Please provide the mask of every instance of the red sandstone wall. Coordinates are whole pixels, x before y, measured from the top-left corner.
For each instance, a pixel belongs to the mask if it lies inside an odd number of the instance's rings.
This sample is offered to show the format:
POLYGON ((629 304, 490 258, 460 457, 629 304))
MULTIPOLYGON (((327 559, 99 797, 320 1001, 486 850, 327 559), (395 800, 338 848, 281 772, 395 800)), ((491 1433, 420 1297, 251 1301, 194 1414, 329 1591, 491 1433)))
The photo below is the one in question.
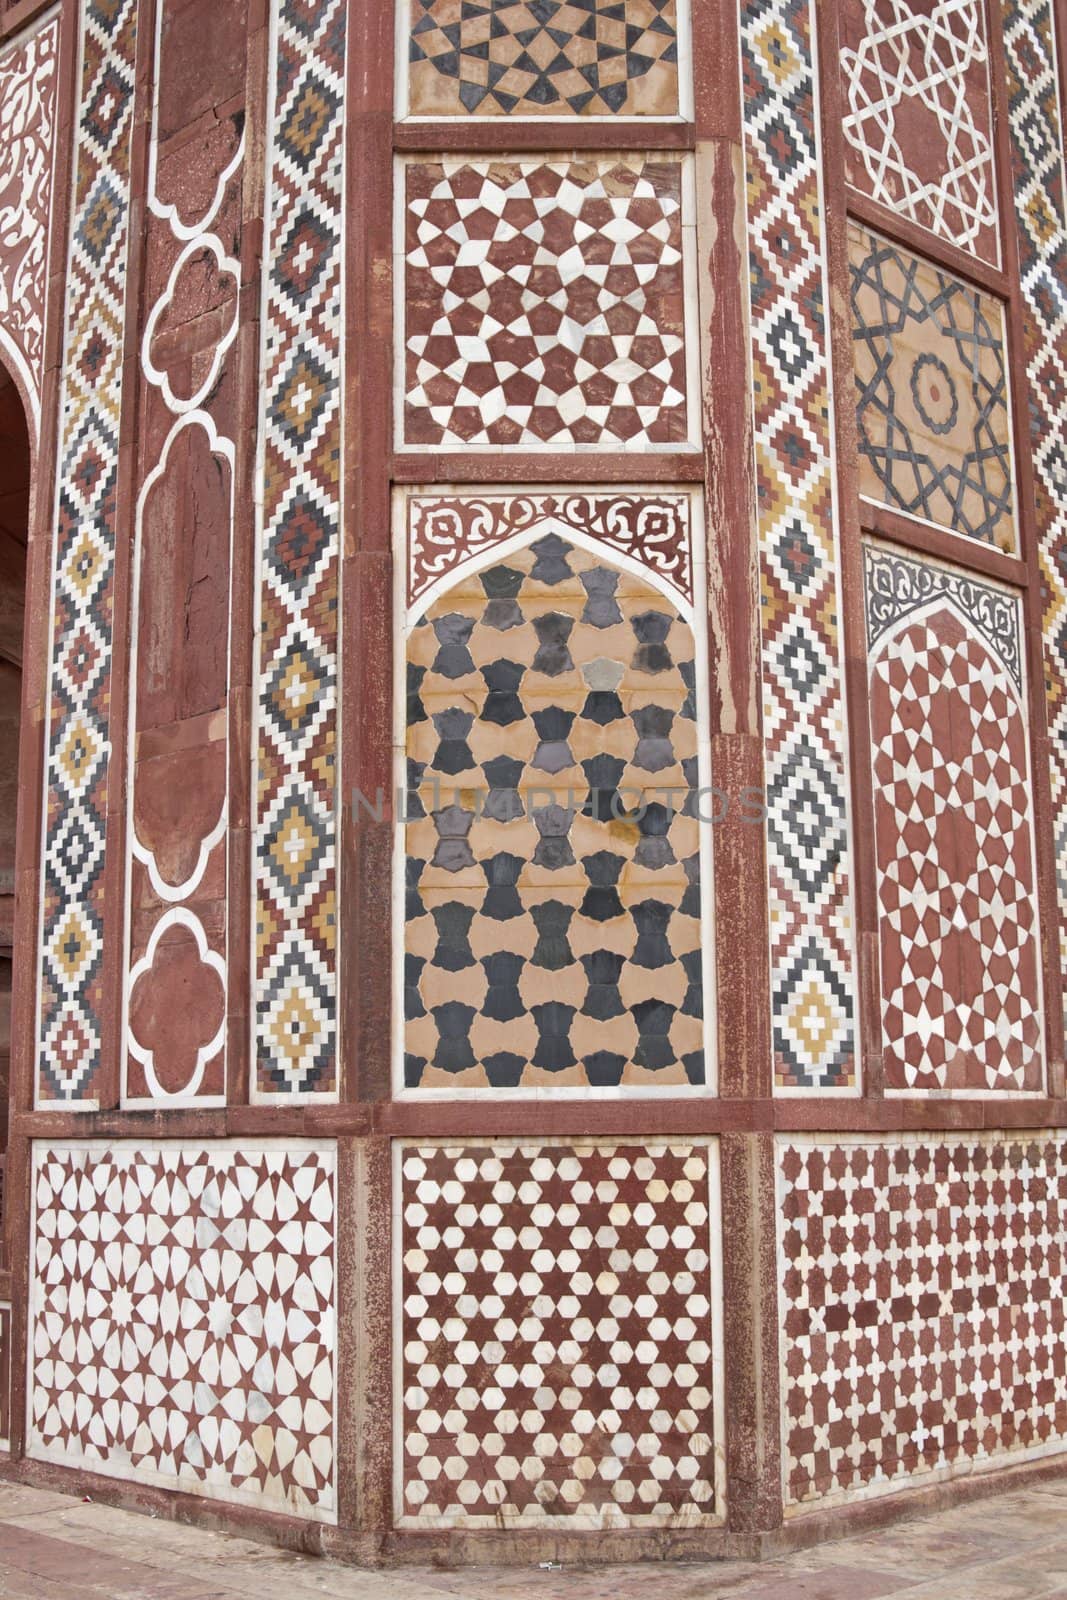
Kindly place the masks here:
POLYGON ((1059 1451, 1067 1419, 1061 1360, 1063 1214, 1061 461, 1065 210, 1058 61, 1051 0, 919 6, 901 30, 874 0, 659 0, 560 13, 529 42, 525 7, 500 6, 493 31, 441 0, 412 8, 270 0, 249 7, 157 0, 47 10, 23 0, 0 21, 0 362, 30 430, 34 493, 4 479, 2 512, 29 564, 3 559, 5 628, 26 610, 16 839, 13 753, 0 773, 0 867, 16 886, 12 1096, 0 1295, 0 1426, 14 1471, 221 1502, 287 1536, 365 1556, 387 1546, 528 1556, 561 1549, 725 1551, 815 1510, 1059 1451))

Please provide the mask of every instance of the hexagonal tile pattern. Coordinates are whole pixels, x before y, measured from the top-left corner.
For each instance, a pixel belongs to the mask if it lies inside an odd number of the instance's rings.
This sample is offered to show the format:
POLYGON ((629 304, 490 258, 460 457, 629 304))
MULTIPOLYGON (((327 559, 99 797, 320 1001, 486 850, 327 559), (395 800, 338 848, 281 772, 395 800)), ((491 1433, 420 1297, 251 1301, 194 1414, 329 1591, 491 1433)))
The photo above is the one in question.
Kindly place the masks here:
POLYGON ((711 1230, 719 1225, 711 1199, 716 1151, 704 1143, 473 1142, 397 1147, 398 1324, 397 1377, 400 1432, 396 1510, 404 1525, 428 1527, 551 1527, 700 1526, 718 1519, 722 1510, 716 1472, 715 1371, 711 1230))

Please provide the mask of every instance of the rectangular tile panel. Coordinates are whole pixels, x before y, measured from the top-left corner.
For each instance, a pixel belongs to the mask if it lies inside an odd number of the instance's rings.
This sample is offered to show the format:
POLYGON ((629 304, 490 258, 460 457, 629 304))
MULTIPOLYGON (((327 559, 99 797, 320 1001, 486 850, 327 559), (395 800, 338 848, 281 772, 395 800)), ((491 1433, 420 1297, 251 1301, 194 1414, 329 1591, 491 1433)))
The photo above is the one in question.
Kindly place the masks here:
POLYGON ((410 0, 407 12, 407 112, 418 117, 676 117, 679 112, 679 0, 503 0, 474 5, 467 0, 410 0))
POLYGON ((859 1499, 1064 1449, 1067 1437, 1067 1142, 1061 1134, 992 1133, 903 1135, 886 1138, 783 1136, 777 1142, 786 1510, 859 1499))
POLYGON ((334 1475, 335 1297, 335 1148, 302 1143, 221 1141, 208 1147, 161 1141, 101 1143, 33 1144, 33 1212, 30 1296, 28 1454, 33 1458, 171 1489, 326 1521, 337 1520, 334 1475))
POLYGON ((623 154, 603 157, 414 160, 400 166, 398 207, 403 262, 396 265, 403 402, 398 419, 401 445, 452 449, 491 446, 661 449, 685 447, 698 423, 692 409, 696 352, 692 327, 692 173, 685 158, 623 154))
POLYGON ((846 111, 843 122, 848 182, 917 225, 995 265, 999 259, 987 25, 984 0, 845 0, 841 8, 841 65, 846 111))
POLYGON ((1043 1089, 1041 973, 1020 595, 961 571, 870 545, 864 550, 885 1078, 888 1090, 976 1094, 1043 1089))
POLYGON ((708 1144, 469 1141, 466 1145, 399 1145, 396 1150, 397 1446, 396 1514, 405 1526, 605 1528, 708 1525, 723 1516, 718 1411, 716 1151, 708 1144))
POLYGON ((1013 554, 1017 547, 1004 311, 999 301, 853 221, 848 236, 850 267, 861 494, 890 508, 1013 554))

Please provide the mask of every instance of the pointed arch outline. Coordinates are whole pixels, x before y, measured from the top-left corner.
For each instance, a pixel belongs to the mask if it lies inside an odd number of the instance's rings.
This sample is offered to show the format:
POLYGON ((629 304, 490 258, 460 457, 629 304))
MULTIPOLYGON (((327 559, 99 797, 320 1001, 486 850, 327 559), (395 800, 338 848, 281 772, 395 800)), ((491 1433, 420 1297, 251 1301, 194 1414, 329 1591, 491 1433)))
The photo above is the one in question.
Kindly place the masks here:
MULTIPOLYGON (((406 1088, 403 1075, 405 1032, 404 1012, 406 779, 406 676, 408 645, 413 627, 457 585, 552 532, 617 571, 642 582, 669 602, 689 629, 694 647, 698 783, 701 794, 713 794, 710 725, 710 664, 706 593, 706 556, 699 532, 704 526, 703 493, 695 486, 682 486, 690 505, 688 537, 693 598, 690 603, 663 575, 593 535, 573 528, 555 512, 461 560, 409 604, 407 598, 408 548, 408 507, 415 495, 449 493, 444 486, 396 488, 393 498, 394 606, 393 658, 393 784, 392 805, 391 1048, 393 1098, 408 1102, 513 1100, 608 1100, 716 1097, 718 1093, 717 1010, 714 911, 714 869, 710 819, 698 819, 700 872, 700 941, 703 996, 702 1041, 706 1078, 702 1084, 532 1087, 520 1088, 406 1088)), ((524 494, 523 487, 480 485, 477 494, 524 494)), ((663 492, 657 489, 617 485, 620 495, 663 492)), ((567 485, 568 494, 583 492, 579 486, 567 485)))

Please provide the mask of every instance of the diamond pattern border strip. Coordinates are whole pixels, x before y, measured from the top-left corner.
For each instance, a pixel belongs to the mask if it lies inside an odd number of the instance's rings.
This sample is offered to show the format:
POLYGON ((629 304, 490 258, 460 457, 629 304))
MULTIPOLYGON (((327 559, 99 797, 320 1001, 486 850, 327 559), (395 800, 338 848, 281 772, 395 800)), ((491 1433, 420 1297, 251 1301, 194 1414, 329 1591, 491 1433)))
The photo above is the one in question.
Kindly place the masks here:
MULTIPOLYGON (((1057 82, 1057 57, 1052 7, 1044 0, 1005 0, 1002 10, 1008 93, 1008 113, 1024 319, 1023 344, 1029 395, 1040 568, 1054 853, 1059 919, 1060 971, 1067 965, 1067 495, 1065 491, 1064 440, 1067 435, 1067 197, 1061 139, 1062 123, 1057 82)), ((1048 1006, 1060 1006, 1061 998, 1051 994, 1046 997, 1048 1006)))
POLYGON ((97 1100, 100 1074, 105 827, 111 746, 110 705, 116 512, 120 420, 137 14, 136 0, 118 0, 113 5, 80 7, 80 85, 76 117, 75 173, 67 291, 57 499, 53 555, 50 666, 46 755, 37 1083, 37 1101, 89 1109, 97 1100))
POLYGON ((814 10, 805 0, 751 0, 742 7, 742 55, 756 463, 762 602, 762 656, 771 942, 771 993, 775 1088, 781 1090, 852 1089, 857 1083, 843 679, 838 625, 824 255, 819 216, 819 154, 815 104, 814 10))
POLYGON ((341 424, 344 125, 346 10, 343 0, 311 8, 297 0, 275 0, 275 101, 264 317, 264 506, 260 558, 256 844, 255 848, 255 1100, 336 1095, 336 903, 335 768, 338 659, 337 614, 341 508, 341 424))

